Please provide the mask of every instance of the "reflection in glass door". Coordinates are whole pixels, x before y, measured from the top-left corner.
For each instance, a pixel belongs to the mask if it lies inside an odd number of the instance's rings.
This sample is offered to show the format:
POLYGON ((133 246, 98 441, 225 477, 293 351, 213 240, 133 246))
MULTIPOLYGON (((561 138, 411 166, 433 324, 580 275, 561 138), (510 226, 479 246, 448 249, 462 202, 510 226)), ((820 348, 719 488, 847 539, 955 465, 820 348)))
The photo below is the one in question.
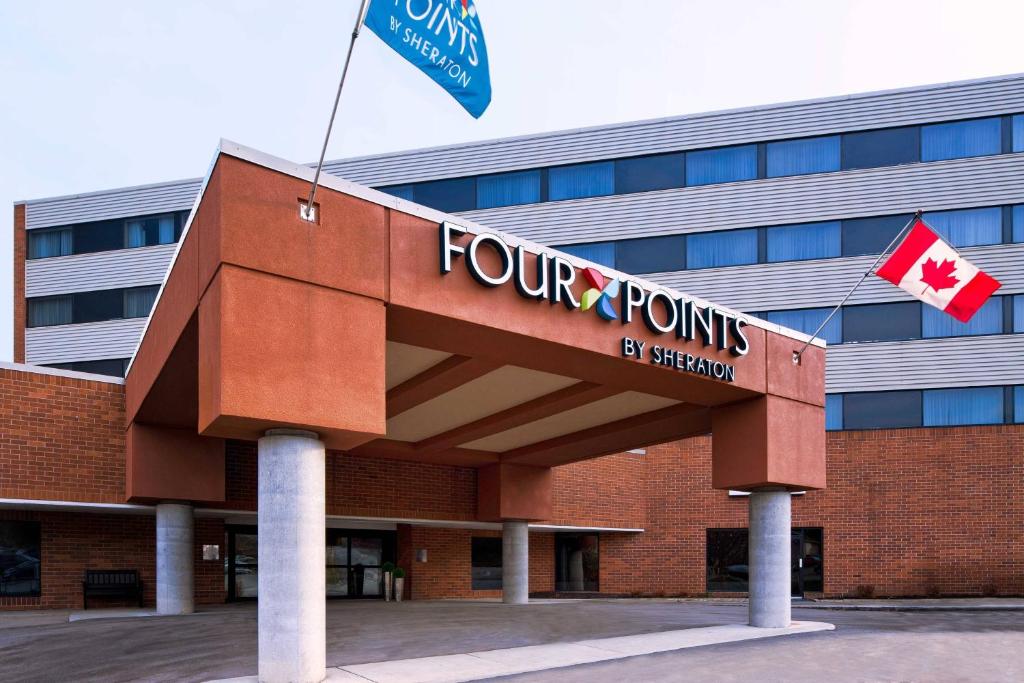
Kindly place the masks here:
POLYGON ((560 592, 599 592, 599 538, 597 534, 558 533, 555 538, 556 570, 555 591, 560 592))
POLYGON ((792 596, 802 596, 807 592, 823 592, 823 528, 793 528, 791 532, 792 596))
POLYGON ((227 571, 228 595, 229 600, 244 599, 251 599, 257 597, 258 571, 258 543, 255 527, 238 527, 229 530, 228 535, 227 571))

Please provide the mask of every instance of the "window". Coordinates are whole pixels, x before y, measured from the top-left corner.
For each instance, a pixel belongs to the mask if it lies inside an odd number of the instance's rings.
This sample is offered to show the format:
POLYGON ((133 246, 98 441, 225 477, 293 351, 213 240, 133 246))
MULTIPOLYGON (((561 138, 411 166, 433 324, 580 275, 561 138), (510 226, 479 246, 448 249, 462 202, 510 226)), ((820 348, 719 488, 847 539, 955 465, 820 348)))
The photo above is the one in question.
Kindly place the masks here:
MULTIPOLYGON (((768 312, 765 318, 770 322, 809 334, 812 334, 831 312, 832 308, 816 308, 814 309, 805 309, 768 312)), ((839 310, 836 314, 818 335, 829 344, 837 344, 842 343, 842 326, 843 310, 839 310)))
POLYGON ((963 247, 979 245, 997 244, 1002 242, 1002 211, 1000 207, 983 208, 923 213, 922 217, 928 225, 935 229, 943 238, 955 247, 963 247))
POLYGON ((843 311, 843 342, 861 342, 915 339, 921 337, 921 305, 916 302, 893 303, 847 306, 843 311))
POLYGON ((125 222, 125 247, 133 248, 161 244, 170 244, 175 242, 175 215, 165 215, 129 220, 125 222))
POLYGON ((1004 413, 1003 400, 1004 392, 1002 387, 981 387, 977 388, 927 390, 923 392, 923 425, 930 426, 985 424, 998 424, 1004 422, 1004 413))
POLYGON ((748 529, 707 529, 706 546, 706 572, 708 592, 748 592, 748 529))
POLYGON ((843 399, 843 428, 848 430, 912 427, 921 426, 922 420, 921 391, 893 391, 891 392, 868 392, 844 394, 843 399))
POLYGON ((677 153, 615 160, 615 192, 620 194, 684 187, 685 157, 684 153, 677 153))
POLYGON ((45 364, 48 367, 109 376, 124 377, 127 365, 129 359, 102 359, 104 360, 77 361, 69 363, 45 364))
POLYGON ((72 228, 57 228, 59 229, 33 230, 28 232, 28 259, 34 259, 68 255, 72 254, 72 228))
POLYGON ((837 221, 785 226, 770 227, 766 230, 767 240, 767 261, 773 262, 814 259, 841 256, 841 224, 837 221))
POLYGON ((767 143, 766 147, 767 161, 767 177, 775 177, 836 171, 840 169, 840 136, 820 137, 767 143))
POLYGON ((124 290, 124 312, 123 317, 130 318, 146 317, 150 314, 158 292, 160 287, 154 286, 149 287, 135 288, 124 290))
POLYGON ((937 124, 923 126, 921 130, 921 161, 930 161, 998 154, 1001 149, 1001 122, 999 117, 937 124))
POLYGON ((1012 210, 1012 242, 1024 242, 1024 204, 1014 206, 1012 210))
POLYGON ((124 220, 111 220, 77 225, 73 227, 74 234, 73 240, 74 253, 78 254, 121 249, 125 248, 124 220))
POLYGON ((920 127, 912 126, 842 134, 841 165, 842 170, 889 166, 920 161, 920 127))
POLYGON ((944 311, 929 305, 922 305, 922 330, 924 338, 938 337, 969 336, 991 334, 998 334, 1003 332, 1003 306, 1002 297, 997 296, 989 299, 973 316, 967 323, 962 323, 944 311))
POLYGON ((614 190, 614 181, 615 171, 613 162, 609 161, 570 166, 557 167, 549 169, 549 199, 553 201, 607 195, 612 194, 614 190))
POLYGON ((757 175, 757 145, 740 146, 690 152, 686 153, 686 185, 691 186, 755 179, 757 175))
POLYGON ((673 235, 671 236, 643 238, 619 241, 615 243, 615 267, 624 272, 636 274, 675 271, 686 269, 685 246, 685 235, 673 235))
POLYGON ((74 293, 72 309, 74 323, 83 323, 119 319, 124 316, 124 290, 116 289, 74 293))
POLYGON ((27 326, 31 328, 37 327, 69 324, 73 322, 72 311, 72 295, 67 295, 49 297, 31 298, 27 300, 27 326))
POLYGON ((1014 387, 1014 422, 1019 423, 1024 423, 1024 386, 1014 387))
POLYGON ((616 268, 615 259, 615 242, 605 242, 603 243, 579 244, 561 246, 556 248, 566 253, 612 268, 616 268))
POLYGON ((38 597, 40 593, 40 550, 41 542, 40 523, 31 521, 0 521, 0 597, 38 597))
POLYGON ((492 538, 472 537, 471 542, 471 589, 476 590, 497 590, 502 588, 502 538, 492 538))
POLYGON ((597 592, 599 588, 599 534, 557 533, 555 537, 555 591, 560 592, 597 592))
POLYGON ((1024 115, 1016 115, 1012 117, 1012 152, 1019 152, 1024 151, 1024 115))
POLYGON ((541 202, 541 172, 537 170, 533 170, 477 177, 477 208, 490 208, 541 202))
POLYGON ((756 263, 758 259, 758 241, 756 229, 744 229, 724 232, 713 232, 687 235, 686 258, 686 267, 692 269, 750 264, 756 263))
POLYGON ((834 431, 843 429, 843 395, 839 394, 831 394, 826 395, 825 410, 825 427, 826 431, 834 431))
POLYGON ((400 185, 396 186, 375 188, 384 193, 409 201, 414 201, 412 185, 400 185))
POLYGON ((413 201, 439 211, 468 211, 476 208, 476 178, 452 178, 448 180, 435 180, 425 183, 418 183, 412 187, 413 201))
POLYGON ((854 256, 872 254, 880 254, 892 241, 900 231, 911 219, 913 215, 895 215, 842 220, 842 256, 854 256))
POLYGON ((1015 295, 1013 298, 1013 333, 1020 333, 1024 332, 1024 295, 1015 295))

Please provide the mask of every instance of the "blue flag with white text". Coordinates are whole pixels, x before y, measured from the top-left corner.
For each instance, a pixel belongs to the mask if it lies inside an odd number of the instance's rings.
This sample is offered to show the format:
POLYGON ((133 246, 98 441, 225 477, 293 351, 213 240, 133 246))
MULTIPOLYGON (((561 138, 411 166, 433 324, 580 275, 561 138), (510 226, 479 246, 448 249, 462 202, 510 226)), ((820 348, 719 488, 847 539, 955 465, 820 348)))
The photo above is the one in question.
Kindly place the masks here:
POLYGON ((474 0, 371 0, 364 24, 395 51, 422 71, 447 91, 474 117, 479 118, 490 103, 491 93, 488 58, 480 21, 474 0))

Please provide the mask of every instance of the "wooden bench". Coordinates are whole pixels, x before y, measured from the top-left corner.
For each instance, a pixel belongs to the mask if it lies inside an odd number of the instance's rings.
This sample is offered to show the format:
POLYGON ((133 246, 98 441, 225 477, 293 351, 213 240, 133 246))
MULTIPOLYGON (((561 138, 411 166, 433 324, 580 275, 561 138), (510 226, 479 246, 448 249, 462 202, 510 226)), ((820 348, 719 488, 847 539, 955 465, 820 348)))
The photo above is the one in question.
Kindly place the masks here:
POLYGON ((143 607, 143 587, 137 570, 86 570, 84 579, 82 583, 83 591, 83 609, 88 609, 88 598, 97 596, 130 598, 137 599, 139 607, 143 607))

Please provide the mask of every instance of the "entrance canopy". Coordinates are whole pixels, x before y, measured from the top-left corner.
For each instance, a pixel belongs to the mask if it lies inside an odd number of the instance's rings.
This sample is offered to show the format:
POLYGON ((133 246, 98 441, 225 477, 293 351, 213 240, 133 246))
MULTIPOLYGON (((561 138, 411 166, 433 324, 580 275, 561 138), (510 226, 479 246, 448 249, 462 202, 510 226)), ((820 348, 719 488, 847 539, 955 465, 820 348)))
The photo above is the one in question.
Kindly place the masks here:
POLYGON ((329 448, 370 456, 479 468, 481 519, 543 519, 550 511, 550 467, 695 435, 713 433, 713 483, 717 488, 824 487, 824 343, 816 339, 797 365, 791 360, 806 336, 613 270, 344 180, 324 175, 313 223, 299 217, 313 171, 225 141, 219 148, 126 379, 129 500, 223 499, 223 438, 256 440, 269 429, 290 428, 315 431, 329 448))

